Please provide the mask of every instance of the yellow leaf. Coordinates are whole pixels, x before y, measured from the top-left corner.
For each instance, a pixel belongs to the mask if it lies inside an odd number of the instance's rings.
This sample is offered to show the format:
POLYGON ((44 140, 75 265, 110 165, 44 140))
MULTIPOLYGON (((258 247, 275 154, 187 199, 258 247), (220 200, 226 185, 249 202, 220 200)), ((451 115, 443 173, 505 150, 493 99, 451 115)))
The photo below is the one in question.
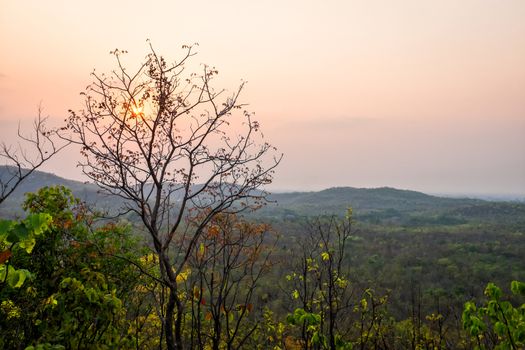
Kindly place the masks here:
POLYGON ((179 283, 185 282, 188 278, 191 273, 191 269, 190 268, 186 268, 186 269, 176 276, 176 282, 179 283))
POLYGON ((298 299, 299 297, 299 292, 296 290, 295 289, 292 293, 292 297, 295 299, 298 299))

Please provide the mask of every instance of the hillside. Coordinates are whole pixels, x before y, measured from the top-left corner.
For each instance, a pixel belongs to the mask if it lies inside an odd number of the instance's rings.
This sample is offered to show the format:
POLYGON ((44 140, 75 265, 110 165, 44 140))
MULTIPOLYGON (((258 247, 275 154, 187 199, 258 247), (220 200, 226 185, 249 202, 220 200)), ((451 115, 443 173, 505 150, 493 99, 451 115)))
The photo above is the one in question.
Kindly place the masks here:
POLYGON ((373 224, 388 225, 418 226, 437 225, 454 225, 472 223, 493 223, 513 225, 525 225, 525 204, 513 202, 490 201, 478 199, 464 198, 451 198, 428 195, 420 192, 385 187, 369 189, 364 188, 338 187, 316 192, 304 192, 278 193, 270 195, 270 203, 253 215, 257 217, 278 220, 290 220, 299 217, 321 215, 343 215, 347 207, 352 207, 357 220, 373 224))
MULTIPOLYGON (((465 198, 448 198, 429 195, 419 192, 385 187, 372 189, 345 187, 337 187, 315 192, 270 193, 268 204, 250 216, 261 220, 272 221, 292 220, 304 217, 320 215, 343 215, 348 207, 352 207, 358 221, 371 224, 413 226, 454 225, 472 223, 493 223, 511 225, 525 225, 525 204, 512 202, 499 202, 465 198)), ((24 193, 33 192, 44 186, 63 185, 71 189, 76 196, 90 204, 103 209, 121 206, 122 200, 102 194, 96 185, 65 179, 50 173, 36 171, 28 177, 0 208, 0 215, 5 216, 22 215, 20 205, 23 200, 24 193)), ((6 167, 0 167, 0 180, 5 178, 6 167)))
POLYGON ((419 192, 407 190, 402 190, 386 187, 369 189, 363 188, 340 187, 323 190, 318 192, 302 192, 273 194, 270 198, 284 207, 292 208, 304 214, 308 214, 319 211, 320 204, 324 210, 328 212, 336 212, 350 205, 362 214, 383 210, 395 209, 401 212, 416 212, 469 205, 474 205, 484 203, 481 200, 469 199, 446 198, 433 196, 419 192))
MULTIPOLYGON (((109 197, 100 193, 99 189, 96 185, 67 179, 55 175, 50 173, 39 171, 34 171, 28 178, 27 177, 5 202, 0 205, 0 216, 9 217, 20 215, 24 212, 20 208, 23 201, 25 193, 35 192, 42 187, 57 185, 62 185, 71 189, 74 195, 89 204, 97 203, 98 206, 105 206, 114 205, 121 202, 118 199, 109 197)), ((8 177, 8 167, 4 166, 0 166, 0 180, 5 181, 8 177)))
MULTIPOLYGON (((245 214, 251 218, 271 223, 278 227, 285 227, 282 223, 299 223, 308 217, 323 215, 344 215, 348 207, 353 207, 355 220, 360 224, 392 229, 396 227, 414 229, 427 228, 433 230, 439 227, 447 230, 450 228, 460 232, 468 227, 486 230, 503 230, 507 232, 521 232, 525 226, 525 203, 483 200, 479 199, 441 197, 408 190, 402 190, 386 187, 369 189, 365 188, 337 187, 315 192, 272 193, 268 197, 268 203, 257 211, 245 214)), ((102 193, 96 185, 62 178, 53 174, 35 170, 0 207, 0 217, 7 218, 24 215, 21 206, 25 193, 34 192, 44 186, 63 185, 71 189, 73 194, 90 205, 102 210, 119 208, 122 204, 122 199, 102 193)), ((5 179, 7 167, 0 165, 0 179, 5 179)))

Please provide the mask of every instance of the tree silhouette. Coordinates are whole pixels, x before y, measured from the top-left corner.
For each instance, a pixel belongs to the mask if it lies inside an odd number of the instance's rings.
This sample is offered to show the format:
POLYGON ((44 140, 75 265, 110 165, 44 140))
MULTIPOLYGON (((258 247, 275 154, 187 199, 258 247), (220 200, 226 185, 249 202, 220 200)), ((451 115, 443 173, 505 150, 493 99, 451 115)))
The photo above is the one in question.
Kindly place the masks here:
POLYGON ((32 133, 24 134, 21 130, 19 125, 17 132, 19 142, 15 145, 10 145, 3 142, 0 145, 0 159, 4 160, 6 165, 0 177, 0 204, 6 200, 25 179, 47 161, 68 145, 68 143, 61 143, 54 129, 48 129, 46 124, 47 118, 42 115, 43 109, 41 105, 38 106, 38 114, 33 123, 32 133))
POLYGON ((265 199, 265 192, 259 188, 271 182, 273 171, 280 161, 281 155, 275 155, 275 148, 263 140, 259 125, 237 100, 245 84, 228 96, 225 90, 215 90, 211 84, 218 71, 204 64, 200 73, 186 73, 187 60, 194 56, 193 46, 183 46, 184 54, 179 61, 170 64, 150 46, 150 52, 136 71, 131 72, 124 67, 122 57, 125 51, 116 50, 112 52, 117 62, 117 68, 109 75, 93 73, 93 81, 84 92, 85 106, 80 112, 71 111, 62 137, 81 146, 83 159, 80 163, 84 173, 106 192, 119 196, 125 200, 125 211, 137 214, 151 237, 153 247, 159 258, 159 267, 163 284, 169 291, 164 313, 163 330, 168 349, 183 349, 181 329, 184 304, 179 294, 181 287, 176 280, 195 248, 199 238, 213 218, 220 213, 234 213, 261 205, 265 199))

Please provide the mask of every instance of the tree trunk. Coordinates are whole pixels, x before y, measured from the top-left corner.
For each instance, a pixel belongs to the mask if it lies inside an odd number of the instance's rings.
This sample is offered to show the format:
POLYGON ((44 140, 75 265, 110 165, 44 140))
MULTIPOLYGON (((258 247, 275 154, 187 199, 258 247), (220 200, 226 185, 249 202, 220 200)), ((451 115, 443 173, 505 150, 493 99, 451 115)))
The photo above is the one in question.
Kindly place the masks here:
POLYGON ((183 350, 182 333, 183 305, 178 297, 176 288, 170 287, 168 303, 166 307, 166 314, 164 322, 167 350, 183 350), (176 318, 174 317, 176 312, 176 318), (174 318, 175 320, 175 326, 174 323, 174 318))
POLYGON ((331 313, 329 323, 329 330, 330 344, 330 348, 331 350, 335 350, 336 349, 335 338, 335 320, 333 315, 331 311, 331 313))
POLYGON ((175 290, 174 296, 174 300, 175 300, 177 316, 175 322, 175 345, 177 350, 183 350, 182 334, 183 312, 183 304, 178 296, 175 290))
POLYGON ((221 334, 221 327, 220 320, 220 316, 216 316, 218 317, 214 317, 214 333, 212 341, 212 349, 215 350, 219 350, 221 334))
POLYGON ((173 329, 173 323, 175 307, 176 291, 174 288, 170 287, 169 290, 169 295, 164 322, 164 328, 165 336, 166 340, 167 350, 177 350, 182 349, 176 345, 178 345, 174 336, 173 329))

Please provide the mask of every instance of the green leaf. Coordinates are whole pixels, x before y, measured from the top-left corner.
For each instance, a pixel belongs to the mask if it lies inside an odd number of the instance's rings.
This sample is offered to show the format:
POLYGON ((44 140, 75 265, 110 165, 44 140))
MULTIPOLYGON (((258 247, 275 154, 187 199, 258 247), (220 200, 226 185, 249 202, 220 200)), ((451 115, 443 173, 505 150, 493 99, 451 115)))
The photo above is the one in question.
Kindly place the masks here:
POLYGON ((34 235, 39 235, 48 229, 52 221, 52 216, 47 213, 40 213, 36 214, 32 214, 27 217, 24 222, 29 229, 31 229, 34 235))
POLYGON ((286 318, 286 322, 291 325, 296 325, 296 320, 293 314, 288 314, 286 318))
POLYGON ((23 221, 15 226, 12 232, 13 232, 17 235, 20 240, 23 240, 28 238, 32 232, 30 230, 25 224, 23 221))
POLYGON ((15 223, 14 221, 10 220, 0 220, 0 235, 7 234, 11 230, 15 223))
POLYGON ((516 281, 512 281, 511 284, 511 289, 512 293, 516 295, 520 295, 525 296, 525 284, 524 282, 516 281))
POLYGON ((502 292, 500 288, 498 287, 493 283, 488 283, 488 284, 485 290, 485 295, 486 295, 492 299, 497 300, 498 300, 501 298, 502 292))
POLYGON ((500 337, 505 335, 506 329, 505 325, 501 322, 499 321, 494 324, 494 330, 497 335, 500 336, 500 337))
POLYGON ((319 344, 319 333, 317 332, 316 331, 313 335, 311 341, 312 339, 312 344, 319 344))
POLYGON ((296 290, 295 289, 292 293, 292 297, 295 299, 298 299, 299 297, 299 292, 296 290))
POLYGON ((31 253, 36 243, 36 242, 35 238, 27 238, 29 239, 22 240, 19 244, 20 247, 26 250, 27 253, 31 253))
POLYGON ((7 272, 8 267, 3 265, 0 265, 0 282, 3 282, 5 280, 7 272))
MULTIPOLYGON (((19 233, 19 230, 21 230, 21 226, 20 225, 16 225, 11 228, 10 231, 7 232, 7 236, 5 239, 7 242, 12 243, 17 243, 20 241, 21 237, 19 233)), ((23 229, 26 231, 27 231, 25 228, 23 229)))
POLYGON ((365 311, 368 310, 368 303, 366 299, 367 298, 362 298, 360 302, 361 308, 361 309, 365 311))
POLYGON ((15 269, 11 267, 8 272, 7 277, 7 282, 10 287, 15 288, 20 288, 28 277, 30 277, 30 274, 28 270, 23 269, 15 270, 15 269))
POLYGON ((470 327, 469 332, 471 335, 476 337, 477 336, 481 333, 481 329, 476 325, 474 324, 470 327))

